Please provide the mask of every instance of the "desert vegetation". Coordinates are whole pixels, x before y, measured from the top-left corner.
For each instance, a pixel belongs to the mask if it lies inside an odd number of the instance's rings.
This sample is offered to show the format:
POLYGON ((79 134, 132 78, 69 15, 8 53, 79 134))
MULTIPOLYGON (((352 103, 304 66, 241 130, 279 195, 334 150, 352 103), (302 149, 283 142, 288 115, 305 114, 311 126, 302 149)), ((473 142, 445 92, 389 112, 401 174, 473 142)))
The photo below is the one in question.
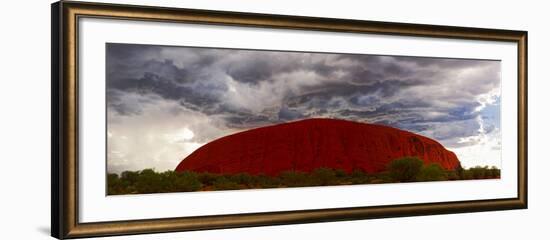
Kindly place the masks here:
POLYGON ((357 169, 349 172, 340 169, 318 168, 311 172, 289 171, 283 172, 277 176, 257 175, 251 175, 246 173, 234 174, 224 174, 202 173, 188 171, 178 172, 173 171, 157 172, 152 169, 147 169, 139 171, 126 171, 119 174, 110 173, 107 177, 108 189, 108 195, 136 194, 157 193, 201 191, 248 189, 297 187, 346 185, 408 182, 486 179, 500 178, 500 170, 494 167, 482 166, 465 169, 460 166, 449 172, 436 163, 424 164, 421 159, 414 157, 405 157, 390 162, 385 171, 374 174, 357 169))

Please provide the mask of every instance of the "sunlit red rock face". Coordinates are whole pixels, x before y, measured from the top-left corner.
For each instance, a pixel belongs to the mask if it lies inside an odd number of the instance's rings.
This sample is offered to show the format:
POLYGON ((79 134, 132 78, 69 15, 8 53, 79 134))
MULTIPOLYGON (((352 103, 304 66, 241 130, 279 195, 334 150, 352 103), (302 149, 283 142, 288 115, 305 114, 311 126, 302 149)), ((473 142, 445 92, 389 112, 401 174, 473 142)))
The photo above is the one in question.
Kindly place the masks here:
POLYGON ((383 171, 389 162, 395 159, 407 156, 418 156, 426 163, 438 163, 444 168, 450 170, 458 166, 459 162, 455 154, 434 140, 409 132, 386 126, 331 119, 310 119, 258 128, 223 137, 206 144, 181 161, 175 171, 191 170, 199 172, 226 173, 230 174, 239 173, 277 175, 281 172, 291 170, 307 172, 322 167, 342 169, 348 172, 358 169, 371 173, 383 171))

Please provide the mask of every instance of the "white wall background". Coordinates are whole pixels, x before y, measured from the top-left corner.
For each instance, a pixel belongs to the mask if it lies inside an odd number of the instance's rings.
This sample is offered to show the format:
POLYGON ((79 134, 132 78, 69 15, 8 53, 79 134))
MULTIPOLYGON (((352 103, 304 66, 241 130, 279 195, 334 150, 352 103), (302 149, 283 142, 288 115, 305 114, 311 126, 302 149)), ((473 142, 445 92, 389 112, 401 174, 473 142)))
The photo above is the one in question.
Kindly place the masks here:
MULTIPOLYGON (((401 238, 414 239, 548 239, 548 215, 550 211, 550 180, 544 175, 550 171, 550 161, 546 152, 550 130, 547 121, 550 83, 546 74, 549 50, 550 32, 547 24, 550 20, 544 1, 436 1, 403 1, 391 0, 366 2, 349 0, 328 1, 266 0, 262 1, 242 0, 197 0, 193 1, 141 0, 119 0, 114 2, 158 5, 221 10, 358 19, 493 28, 529 30, 529 210, 522 210, 445 215, 313 224, 308 224, 179 233, 114 237, 109 239, 329 239, 401 238)), ((50 155, 50 83, 50 1, 22 1, 6 1, 1 8, 0 49, 0 160, 3 166, 0 176, 0 239, 49 239, 50 155)))

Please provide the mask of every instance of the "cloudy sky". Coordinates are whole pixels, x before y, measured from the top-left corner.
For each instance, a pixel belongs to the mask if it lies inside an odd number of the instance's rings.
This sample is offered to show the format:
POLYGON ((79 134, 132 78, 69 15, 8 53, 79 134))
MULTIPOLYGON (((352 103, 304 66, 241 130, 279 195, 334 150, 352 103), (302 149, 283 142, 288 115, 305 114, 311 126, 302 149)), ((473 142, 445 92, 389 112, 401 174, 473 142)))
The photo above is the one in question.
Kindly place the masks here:
POLYGON ((107 135, 108 139, 107 164, 109 173, 150 168, 162 171, 175 168, 180 161, 200 146, 221 136, 256 127, 314 117, 333 118, 388 125, 417 133, 437 140, 456 153, 464 166, 487 165, 500 167, 500 61, 393 56, 222 49, 122 44, 109 43, 106 47, 107 59, 107 135))

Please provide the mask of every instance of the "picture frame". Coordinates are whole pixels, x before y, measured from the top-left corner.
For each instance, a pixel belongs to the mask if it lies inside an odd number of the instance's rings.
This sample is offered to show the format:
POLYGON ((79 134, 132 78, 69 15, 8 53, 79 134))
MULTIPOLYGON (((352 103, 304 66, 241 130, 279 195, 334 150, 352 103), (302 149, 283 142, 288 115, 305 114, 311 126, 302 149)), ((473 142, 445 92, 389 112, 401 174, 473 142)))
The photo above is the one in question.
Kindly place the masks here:
POLYGON ((202 10, 61 1, 52 4, 52 62, 51 81, 52 85, 51 154, 51 235, 59 239, 134 234, 245 227, 382 218, 517 209, 527 209, 527 32, 523 31, 384 22, 246 13, 202 10), (341 207, 236 213, 202 214, 193 216, 155 217, 118 220, 81 221, 83 205, 89 203, 81 200, 82 173, 87 170, 79 160, 85 153, 81 147, 83 142, 90 141, 82 137, 82 116, 87 109, 81 107, 82 94, 95 94, 83 87, 80 77, 82 73, 81 64, 86 61, 86 56, 80 54, 82 43, 80 25, 84 19, 106 19, 112 21, 131 21, 138 25, 151 23, 168 24, 192 24, 223 27, 235 27, 259 29, 266 31, 284 30, 314 32, 327 35, 340 33, 366 35, 371 34, 381 37, 405 37, 460 40, 493 43, 506 43, 515 45, 515 81, 512 85, 516 88, 515 111, 516 120, 515 139, 517 154, 513 158, 515 167, 514 178, 516 196, 511 197, 433 202, 425 202, 382 205, 341 207))

